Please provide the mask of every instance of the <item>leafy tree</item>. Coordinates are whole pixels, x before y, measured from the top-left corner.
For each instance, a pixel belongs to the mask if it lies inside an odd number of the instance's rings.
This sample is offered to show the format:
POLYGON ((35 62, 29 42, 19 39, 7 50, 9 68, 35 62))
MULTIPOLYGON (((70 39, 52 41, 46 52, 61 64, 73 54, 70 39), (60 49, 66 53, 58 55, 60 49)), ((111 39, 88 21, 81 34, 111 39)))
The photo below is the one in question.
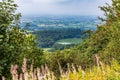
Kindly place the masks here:
POLYGON ((120 0, 111 0, 112 2, 112 4, 111 5, 107 3, 106 2, 106 6, 103 6, 99 8, 103 11, 106 18, 107 19, 102 19, 101 17, 101 19, 107 22, 107 24, 115 21, 119 19, 120 19, 120 0))
POLYGON ((20 20, 19 22, 21 16, 20 13, 16 13, 17 6, 14 2, 14 0, 4 0, 0 2, 0 76, 5 75, 5 76, 9 76, 9 69, 11 64, 17 64, 15 63, 21 64, 24 57, 28 58, 28 59, 30 63, 33 59, 34 61, 35 66, 39 66, 41 65, 41 61, 42 55, 43 53, 41 49, 37 48, 35 38, 36 37, 32 35, 27 33, 23 30, 19 28, 20 22, 20 20))

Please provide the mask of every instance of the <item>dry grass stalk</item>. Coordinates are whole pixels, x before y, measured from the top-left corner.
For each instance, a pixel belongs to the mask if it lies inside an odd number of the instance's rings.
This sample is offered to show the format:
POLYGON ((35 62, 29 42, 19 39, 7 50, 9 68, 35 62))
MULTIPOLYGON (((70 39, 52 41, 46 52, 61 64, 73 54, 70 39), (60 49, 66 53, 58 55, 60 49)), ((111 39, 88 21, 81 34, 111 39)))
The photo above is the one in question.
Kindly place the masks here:
POLYGON ((59 70, 62 77, 63 73, 64 75, 63 70, 59 62, 60 61, 57 61, 59 68, 59 70))
POLYGON ((23 80, 23 74, 21 72, 19 79, 19 80, 23 80))
POLYGON ((77 73, 77 71, 73 63, 72 64, 72 69, 73 73, 77 73))
POLYGON ((95 54, 95 56, 96 62, 98 67, 100 67, 99 58, 97 54, 95 54))
POLYGON ((2 80, 5 80, 5 78, 6 77, 2 76, 2 80))
POLYGON ((43 77, 41 71, 40 73, 40 68, 37 68, 37 76, 38 80, 43 80, 43 77))
POLYGON ((27 65, 27 59, 24 58, 23 64, 22 67, 22 71, 24 76, 24 80, 28 80, 28 76, 27 65))
POLYGON ((69 74, 71 70, 70 69, 70 65, 71 64, 67 63, 67 71, 69 74))
POLYGON ((12 75, 12 80, 18 80, 18 71, 17 73, 18 66, 16 65, 11 65, 11 67, 10 71, 12 75))
POLYGON ((102 69, 103 71, 104 67, 103 69, 103 64, 99 59, 98 55, 96 54, 95 53, 95 57, 98 68, 102 69))
POLYGON ((38 70, 34 69, 33 76, 34 77, 33 80, 37 80, 37 71, 38 70))
POLYGON ((45 67, 46 75, 48 78, 48 80, 52 80, 51 79, 50 71, 47 65, 45 63, 45 67))
POLYGON ((31 64, 30 71, 29 76, 30 74, 30 79, 34 80, 32 79, 34 79, 33 68, 33 64, 31 64))
POLYGON ((84 79, 85 73, 85 71, 80 67, 82 66, 78 66, 78 72, 82 72, 82 79, 84 79))

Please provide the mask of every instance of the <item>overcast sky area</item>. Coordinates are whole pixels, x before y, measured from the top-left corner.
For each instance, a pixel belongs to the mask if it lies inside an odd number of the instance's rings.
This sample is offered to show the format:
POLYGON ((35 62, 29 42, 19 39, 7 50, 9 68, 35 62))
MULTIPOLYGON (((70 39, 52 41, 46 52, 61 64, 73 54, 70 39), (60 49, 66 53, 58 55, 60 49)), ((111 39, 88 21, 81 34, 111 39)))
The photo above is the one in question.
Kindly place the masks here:
POLYGON ((18 5, 19 6, 18 10, 21 14, 22 12, 22 15, 98 15, 96 16, 102 15, 102 11, 99 11, 101 10, 97 7, 100 6, 105 5, 106 2, 109 3, 112 1, 110 0, 16 0, 16 2, 18 5))

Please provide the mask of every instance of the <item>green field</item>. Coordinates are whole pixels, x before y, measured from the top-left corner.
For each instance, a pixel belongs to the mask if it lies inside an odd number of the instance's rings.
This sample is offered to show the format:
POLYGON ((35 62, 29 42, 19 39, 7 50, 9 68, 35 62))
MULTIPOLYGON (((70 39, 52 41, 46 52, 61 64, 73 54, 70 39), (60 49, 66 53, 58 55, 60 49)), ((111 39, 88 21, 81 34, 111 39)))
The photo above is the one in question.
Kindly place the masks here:
POLYGON ((69 48, 71 46, 76 45, 82 42, 82 39, 80 38, 69 38, 67 39, 63 39, 56 41, 54 45, 52 47, 48 48, 44 48, 42 49, 46 52, 48 52, 51 51, 49 52, 56 50, 61 50, 68 47, 69 48))
POLYGON ((66 39, 62 39, 57 41, 56 44, 66 45, 77 44, 78 44, 82 42, 82 39, 78 38, 70 38, 66 39))

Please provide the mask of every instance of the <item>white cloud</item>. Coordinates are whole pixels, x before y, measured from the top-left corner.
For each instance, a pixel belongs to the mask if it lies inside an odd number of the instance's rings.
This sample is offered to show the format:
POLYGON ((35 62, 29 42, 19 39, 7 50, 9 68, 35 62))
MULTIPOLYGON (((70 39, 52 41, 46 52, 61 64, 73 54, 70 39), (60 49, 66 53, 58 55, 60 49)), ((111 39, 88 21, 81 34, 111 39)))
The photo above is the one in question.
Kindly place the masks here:
POLYGON ((35 14, 33 15, 46 14, 66 14, 75 15, 73 14, 80 15, 99 15, 103 13, 99 10, 98 6, 100 6, 104 4, 105 4, 105 2, 111 3, 110 2, 110 0, 90 0, 92 1, 88 0, 16 0, 16 4, 17 2, 19 6, 19 12, 23 13, 23 15, 30 15, 35 14))
POLYGON ((55 1, 53 0, 33 0, 33 2, 36 2, 39 3, 37 2, 42 3, 51 3, 55 1))

